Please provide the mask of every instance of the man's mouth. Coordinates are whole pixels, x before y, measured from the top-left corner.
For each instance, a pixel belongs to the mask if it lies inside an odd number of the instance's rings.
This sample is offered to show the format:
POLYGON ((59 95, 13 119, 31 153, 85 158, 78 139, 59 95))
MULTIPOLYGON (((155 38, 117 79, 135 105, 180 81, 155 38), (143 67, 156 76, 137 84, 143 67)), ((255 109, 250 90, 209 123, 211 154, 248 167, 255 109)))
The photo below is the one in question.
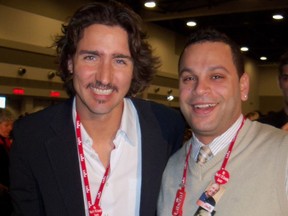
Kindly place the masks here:
POLYGON ((102 95, 108 95, 112 93, 113 91, 113 89, 109 88, 111 89, 105 89, 95 88, 91 87, 91 88, 95 94, 102 95))
POLYGON ((199 109, 211 108, 216 106, 215 102, 214 104, 201 104, 193 105, 194 108, 199 109))

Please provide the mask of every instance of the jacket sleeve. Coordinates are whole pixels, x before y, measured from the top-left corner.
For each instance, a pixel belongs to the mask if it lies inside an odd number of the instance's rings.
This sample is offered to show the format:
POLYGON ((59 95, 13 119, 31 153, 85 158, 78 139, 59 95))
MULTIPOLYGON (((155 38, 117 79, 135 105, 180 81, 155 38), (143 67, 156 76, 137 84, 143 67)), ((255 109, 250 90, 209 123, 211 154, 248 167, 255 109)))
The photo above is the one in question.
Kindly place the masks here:
POLYGON ((40 202, 41 198, 39 194, 36 182, 33 176, 33 172, 30 168, 27 158, 26 150, 23 146, 26 137, 22 136, 21 130, 16 122, 13 129, 14 135, 14 139, 11 150, 10 155, 10 191, 13 202, 14 209, 13 216, 34 216, 45 215, 42 211, 43 207, 40 202))

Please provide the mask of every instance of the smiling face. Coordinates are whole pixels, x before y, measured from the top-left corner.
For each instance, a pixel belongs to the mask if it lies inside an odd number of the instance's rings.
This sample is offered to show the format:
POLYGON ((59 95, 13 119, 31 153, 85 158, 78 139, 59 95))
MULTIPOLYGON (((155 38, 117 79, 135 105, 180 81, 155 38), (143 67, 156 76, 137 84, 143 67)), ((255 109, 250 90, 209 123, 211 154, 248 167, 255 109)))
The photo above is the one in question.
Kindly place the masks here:
POLYGON ((217 184, 212 184, 207 191, 207 195, 210 197, 214 196, 220 189, 220 186, 217 184))
POLYGON ((83 115, 90 116, 99 116, 108 115, 116 111, 122 112, 123 100, 129 89, 131 83, 133 71, 133 64, 129 49, 127 32, 122 28, 118 26, 109 26, 98 24, 93 24, 85 29, 82 37, 77 46, 76 52, 73 58, 69 60, 68 67, 73 74, 73 82, 76 93, 76 103, 77 111, 83 115))
POLYGON ((249 79, 246 73, 242 75, 239 81, 236 68, 233 62, 231 50, 229 46, 221 42, 202 42, 188 46, 184 51, 179 66, 179 73, 180 107, 188 123, 199 140, 205 144, 209 143, 215 138, 225 132, 237 119, 241 113, 241 100, 247 100, 249 85, 249 79))

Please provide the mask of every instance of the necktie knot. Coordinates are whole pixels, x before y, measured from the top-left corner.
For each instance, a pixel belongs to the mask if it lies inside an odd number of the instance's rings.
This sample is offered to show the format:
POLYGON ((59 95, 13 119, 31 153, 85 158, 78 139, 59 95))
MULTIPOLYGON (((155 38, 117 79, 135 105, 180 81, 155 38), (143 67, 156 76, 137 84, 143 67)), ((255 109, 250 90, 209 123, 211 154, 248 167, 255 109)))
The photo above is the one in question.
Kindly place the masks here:
POLYGON ((197 159, 197 163, 203 164, 207 162, 209 159, 213 157, 213 155, 209 147, 207 146, 202 146, 200 149, 197 159))

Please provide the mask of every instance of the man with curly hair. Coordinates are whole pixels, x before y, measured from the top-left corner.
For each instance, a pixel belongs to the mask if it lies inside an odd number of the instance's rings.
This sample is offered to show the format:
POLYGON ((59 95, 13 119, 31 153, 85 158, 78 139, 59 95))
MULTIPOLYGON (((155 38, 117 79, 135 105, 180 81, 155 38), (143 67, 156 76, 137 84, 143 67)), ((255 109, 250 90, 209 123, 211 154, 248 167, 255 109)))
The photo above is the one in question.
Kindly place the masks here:
POLYGON ((66 102, 49 108, 21 119, 15 123, 14 132, 14 141, 11 151, 11 193, 15 203, 15 215, 40 216, 85 216, 100 215, 151 216, 155 215, 158 194, 160 187, 162 173, 169 157, 182 143, 185 125, 180 113, 163 105, 138 99, 133 96, 144 90, 149 84, 159 65, 159 58, 152 56, 152 50, 147 42, 147 38, 141 28, 141 20, 138 15, 128 8, 114 1, 103 1, 88 4, 79 9, 62 29, 63 35, 59 36, 55 42, 59 58, 60 75, 71 98, 66 102))

